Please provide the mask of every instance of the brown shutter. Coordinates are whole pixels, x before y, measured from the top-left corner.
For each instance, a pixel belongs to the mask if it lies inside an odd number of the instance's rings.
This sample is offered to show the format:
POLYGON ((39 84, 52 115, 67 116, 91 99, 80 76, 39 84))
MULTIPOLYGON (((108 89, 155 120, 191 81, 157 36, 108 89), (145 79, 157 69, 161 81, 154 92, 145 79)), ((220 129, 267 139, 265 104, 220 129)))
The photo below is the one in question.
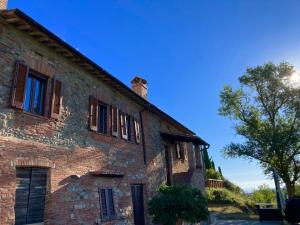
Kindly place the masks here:
POLYGON ((127 121, 126 114, 122 112, 120 112, 120 117, 121 137, 124 139, 128 139, 127 130, 127 124, 126 119, 127 121))
POLYGON ((180 155, 181 147, 179 142, 175 142, 175 144, 176 156, 179 160, 180 159, 180 155))
POLYGON ((52 98, 51 105, 51 109, 50 114, 51 118, 58 119, 59 119, 61 114, 62 96, 62 82, 58 80, 54 79, 52 79, 52 92, 51 96, 52 98))
POLYGON ((26 87, 26 80, 28 75, 29 69, 30 68, 26 65, 19 62, 17 62, 16 65, 14 77, 13 82, 12 92, 11 99, 11 106, 19 109, 23 109, 24 108, 24 104, 26 87))
POLYGON ((119 111, 117 107, 113 106, 111 108, 111 122, 112 136, 118 137, 119 127, 119 111))
POLYGON ((136 143, 139 144, 140 142, 140 125, 137 120, 137 119, 134 118, 133 120, 134 122, 134 131, 136 143))
POLYGON ((98 106, 98 102, 96 98, 92 96, 90 96, 89 99, 89 127, 91 131, 93 131, 97 132, 98 124, 98 109, 97 111, 98 106))

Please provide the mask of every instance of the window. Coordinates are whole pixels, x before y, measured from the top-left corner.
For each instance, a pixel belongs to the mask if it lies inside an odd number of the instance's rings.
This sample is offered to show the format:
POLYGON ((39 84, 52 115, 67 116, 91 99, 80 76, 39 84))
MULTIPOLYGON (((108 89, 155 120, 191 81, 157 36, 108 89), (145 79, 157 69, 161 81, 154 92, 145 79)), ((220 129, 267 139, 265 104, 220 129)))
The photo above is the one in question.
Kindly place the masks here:
POLYGON ((111 220, 116 218, 116 214, 114 206, 113 191, 111 188, 106 188, 102 189, 103 188, 99 189, 100 202, 101 208, 101 212, 102 220, 111 220))
POLYGON ((43 115, 44 113, 44 104, 46 85, 46 79, 34 75, 30 73, 27 78, 26 81, 25 98, 24 107, 24 111, 36 114, 43 115))
POLYGON ((127 127, 128 129, 127 124, 127 118, 125 113, 121 112, 120 113, 120 121, 121 133, 121 137, 124 139, 128 139, 128 135, 127 130, 128 132, 127 127))
POLYGON ((44 214, 45 200, 47 181, 47 176, 48 170, 41 168, 27 168, 16 168, 16 187, 15 210, 15 225, 31 224, 42 223, 44 220, 44 214))
POLYGON ((127 138, 130 142, 131 138, 131 117, 129 115, 125 115, 126 121, 125 119, 127 131, 127 138))
POLYGON ((50 101, 46 101, 46 96, 49 80, 46 76, 40 75, 32 71, 27 65, 17 61, 14 76, 11 97, 11 106, 18 109, 28 112, 40 115, 48 115, 52 118, 59 119, 61 115, 62 97, 62 90, 63 86, 62 82, 54 78, 52 80, 52 85, 50 85, 52 92, 50 96, 50 101), (45 109, 49 110, 46 113, 45 109))
POLYGON ((98 104, 98 132, 100 133, 107 134, 107 106, 103 104, 98 104))
POLYGON ((186 147, 185 143, 179 142, 175 142, 176 157, 179 159, 180 159, 184 160, 185 158, 185 151, 186 147))
POLYGON ((117 107, 113 106, 111 108, 111 122, 112 132, 112 136, 118 137, 119 127, 119 111, 117 107))
POLYGON ((132 120, 134 121, 134 128, 135 140, 138 145, 140 142, 140 137, 141 139, 140 134, 140 125, 138 121, 137 120, 137 119, 132 120))

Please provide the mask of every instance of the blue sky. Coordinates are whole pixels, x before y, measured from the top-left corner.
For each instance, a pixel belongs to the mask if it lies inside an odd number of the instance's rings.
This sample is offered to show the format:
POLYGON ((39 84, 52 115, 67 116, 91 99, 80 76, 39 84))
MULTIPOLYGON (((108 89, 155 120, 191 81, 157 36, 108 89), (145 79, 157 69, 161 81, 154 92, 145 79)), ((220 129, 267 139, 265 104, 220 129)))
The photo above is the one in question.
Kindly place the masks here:
POLYGON ((9 8, 19 8, 100 65, 130 87, 130 80, 137 74, 145 78, 149 84, 149 97, 150 101, 190 128, 211 144, 210 152, 216 164, 222 167, 224 175, 244 188, 250 190, 262 183, 273 185, 272 180, 267 180, 257 164, 239 159, 224 159, 220 151, 223 147, 231 141, 239 140, 232 128, 232 123, 225 118, 219 116, 217 112, 219 105, 219 94, 224 84, 238 85, 237 79, 245 70, 249 66, 255 66, 271 61, 277 63, 284 60, 300 68, 300 1, 294 0, 206 0, 150 0, 145 1, 139 0, 55 0, 9 0, 9 8))

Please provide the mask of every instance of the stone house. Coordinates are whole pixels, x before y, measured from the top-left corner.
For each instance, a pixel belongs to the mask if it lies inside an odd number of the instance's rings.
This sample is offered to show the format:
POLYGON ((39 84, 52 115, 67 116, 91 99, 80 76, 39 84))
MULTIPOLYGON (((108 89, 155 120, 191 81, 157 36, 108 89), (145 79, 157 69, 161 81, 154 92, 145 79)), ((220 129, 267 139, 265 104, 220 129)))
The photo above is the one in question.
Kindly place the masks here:
POLYGON ((6 1, 0 0, 0 85, 0 225, 38 224, 59 225, 130 224, 152 224, 147 212, 147 201, 155 193, 155 189, 162 184, 187 183, 203 190, 205 186, 201 150, 210 146, 187 128, 152 104, 147 99, 147 82, 138 76, 133 79, 131 89, 86 57, 25 14, 19 10, 5 10, 6 1))

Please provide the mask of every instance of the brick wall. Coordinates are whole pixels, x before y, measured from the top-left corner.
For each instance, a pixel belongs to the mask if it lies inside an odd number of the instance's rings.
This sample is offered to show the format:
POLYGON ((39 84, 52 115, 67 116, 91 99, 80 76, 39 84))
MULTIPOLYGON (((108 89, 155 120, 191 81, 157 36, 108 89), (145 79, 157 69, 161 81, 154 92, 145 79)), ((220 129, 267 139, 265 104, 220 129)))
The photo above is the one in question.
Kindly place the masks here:
MULTIPOLYGON (((143 165, 144 160, 142 143, 138 144, 110 136, 94 133, 88 130, 88 114, 89 95, 94 95, 107 104, 114 104, 123 111, 139 119, 141 107, 112 88, 71 62, 37 42, 25 34, 6 24, 0 19, 0 151, 0 224, 14 224, 15 179, 16 167, 32 166, 49 168, 49 178, 46 197, 45 224, 57 225, 69 224, 110 224, 110 222, 101 222, 98 189, 100 187, 113 187, 117 218, 112 224, 133 224, 130 184, 142 183, 145 187, 145 202, 151 197, 158 186, 166 181, 166 175, 164 155, 164 143, 160 136, 160 131, 169 132, 180 132, 157 116, 147 112, 143 112, 147 166, 143 165), (50 77, 54 76, 62 82, 64 86, 62 113, 61 119, 57 120, 22 112, 10 107, 10 96, 14 67, 16 60, 23 61, 37 71, 50 77), (90 171, 107 171, 105 170, 122 171, 124 178, 113 178, 95 177, 91 175, 90 171)), ((174 165, 174 174, 189 171, 193 152, 191 145, 188 149, 189 157, 185 160, 177 160, 174 153, 175 149, 172 143, 168 143, 172 152, 172 161, 174 165)), ((150 224, 148 216, 146 214, 146 224, 150 224)), ((145 213, 148 208, 145 204, 145 213)))

